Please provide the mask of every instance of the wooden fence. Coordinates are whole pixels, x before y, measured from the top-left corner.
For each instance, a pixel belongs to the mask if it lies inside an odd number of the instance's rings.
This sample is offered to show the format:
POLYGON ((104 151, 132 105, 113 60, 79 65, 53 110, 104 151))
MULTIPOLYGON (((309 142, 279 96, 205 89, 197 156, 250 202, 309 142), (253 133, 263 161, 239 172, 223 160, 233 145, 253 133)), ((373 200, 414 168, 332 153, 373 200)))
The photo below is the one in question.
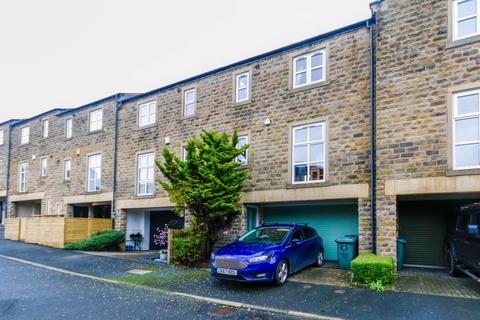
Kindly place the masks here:
POLYGON ((29 218, 7 218, 5 225, 5 239, 21 241, 59 248, 63 248, 65 243, 81 241, 85 239, 94 233, 102 230, 111 229, 112 225, 111 219, 81 218, 68 218, 61 216, 51 216, 45 215, 43 216, 36 216, 29 218))

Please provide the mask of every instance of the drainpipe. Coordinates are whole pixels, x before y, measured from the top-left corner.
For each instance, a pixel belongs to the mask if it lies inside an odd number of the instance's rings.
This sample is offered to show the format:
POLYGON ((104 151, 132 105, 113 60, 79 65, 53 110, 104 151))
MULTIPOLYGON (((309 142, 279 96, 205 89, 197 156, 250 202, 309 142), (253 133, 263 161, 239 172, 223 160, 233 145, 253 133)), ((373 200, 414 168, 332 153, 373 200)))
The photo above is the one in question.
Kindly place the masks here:
POLYGON ((5 214, 2 218, 2 223, 5 224, 8 213, 8 209, 9 187, 10 178, 11 158, 11 154, 12 136, 11 131, 12 133, 12 125, 11 121, 8 125, 8 138, 7 159, 7 169, 6 176, 7 174, 6 183, 6 187, 5 208, 5 214))
POLYGON ((375 47, 374 42, 375 38, 374 29, 376 18, 373 8, 370 6, 372 13, 372 19, 367 23, 370 35, 370 192, 371 214, 372 251, 372 253, 376 254, 376 181, 376 142, 375 119, 375 47))
POLYGON ((114 138, 113 163, 113 173, 112 194, 113 192, 112 205, 111 213, 112 219, 112 229, 115 229, 115 221, 120 217, 117 217, 118 214, 116 206, 117 179, 117 161, 118 155, 117 157, 118 141, 118 117, 119 109, 122 104, 121 98, 121 94, 116 94, 115 98, 116 102, 115 113, 114 138))

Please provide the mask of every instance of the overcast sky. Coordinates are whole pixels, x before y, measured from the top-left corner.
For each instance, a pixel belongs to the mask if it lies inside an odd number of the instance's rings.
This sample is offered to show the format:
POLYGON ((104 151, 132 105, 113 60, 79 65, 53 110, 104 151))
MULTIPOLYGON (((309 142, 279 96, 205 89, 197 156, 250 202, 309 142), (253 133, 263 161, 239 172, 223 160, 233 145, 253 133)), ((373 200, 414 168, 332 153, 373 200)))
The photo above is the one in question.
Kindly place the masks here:
POLYGON ((77 107, 118 92, 145 92, 203 72, 365 19, 370 16, 369 0, 344 0, 338 1, 316 0, 173 0, 169 1, 125 0, 29 0, 0 0, 0 122, 13 118, 30 117, 56 107, 77 107))

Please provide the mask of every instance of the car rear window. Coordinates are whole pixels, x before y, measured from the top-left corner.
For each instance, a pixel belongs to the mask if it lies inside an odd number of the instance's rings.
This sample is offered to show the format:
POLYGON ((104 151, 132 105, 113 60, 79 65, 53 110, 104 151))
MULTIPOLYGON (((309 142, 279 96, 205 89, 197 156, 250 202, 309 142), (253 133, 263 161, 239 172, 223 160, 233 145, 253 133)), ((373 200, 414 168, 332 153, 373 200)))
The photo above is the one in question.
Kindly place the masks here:
POLYGON ((315 230, 311 228, 307 227, 308 228, 304 228, 303 230, 304 236, 305 234, 305 239, 309 239, 315 237, 317 234, 315 230))

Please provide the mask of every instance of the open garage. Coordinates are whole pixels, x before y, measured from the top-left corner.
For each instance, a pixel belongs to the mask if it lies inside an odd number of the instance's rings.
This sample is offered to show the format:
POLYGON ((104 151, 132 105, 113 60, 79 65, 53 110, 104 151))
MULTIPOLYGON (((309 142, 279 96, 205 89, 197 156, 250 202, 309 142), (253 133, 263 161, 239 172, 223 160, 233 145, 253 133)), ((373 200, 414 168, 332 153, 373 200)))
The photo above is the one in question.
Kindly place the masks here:
POLYGON ((465 195, 436 195, 408 197, 400 197, 398 200, 398 231, 399 237, 406 240, 404 255, 404 264, 408 266, 435 267, 446 267, 445 245, 450 234, 455 230, 456 220, 456 215, 461 207, 472 203, 479 199, 479 195, 463 194, 465 195))
POLYGON ((325 254, 326 260, 337 261, 337 247, 335 239, 350 234, 358 235, 358 206, 356 201, 354 202, 328 203, 316 203, 308 204, 308 203, 281 205, 268 205, 262 206, 263 210, 263 220, 265 224, 282 223, 297 224, 305 223, 316 229, 318 233, 324 240, 325 254))

